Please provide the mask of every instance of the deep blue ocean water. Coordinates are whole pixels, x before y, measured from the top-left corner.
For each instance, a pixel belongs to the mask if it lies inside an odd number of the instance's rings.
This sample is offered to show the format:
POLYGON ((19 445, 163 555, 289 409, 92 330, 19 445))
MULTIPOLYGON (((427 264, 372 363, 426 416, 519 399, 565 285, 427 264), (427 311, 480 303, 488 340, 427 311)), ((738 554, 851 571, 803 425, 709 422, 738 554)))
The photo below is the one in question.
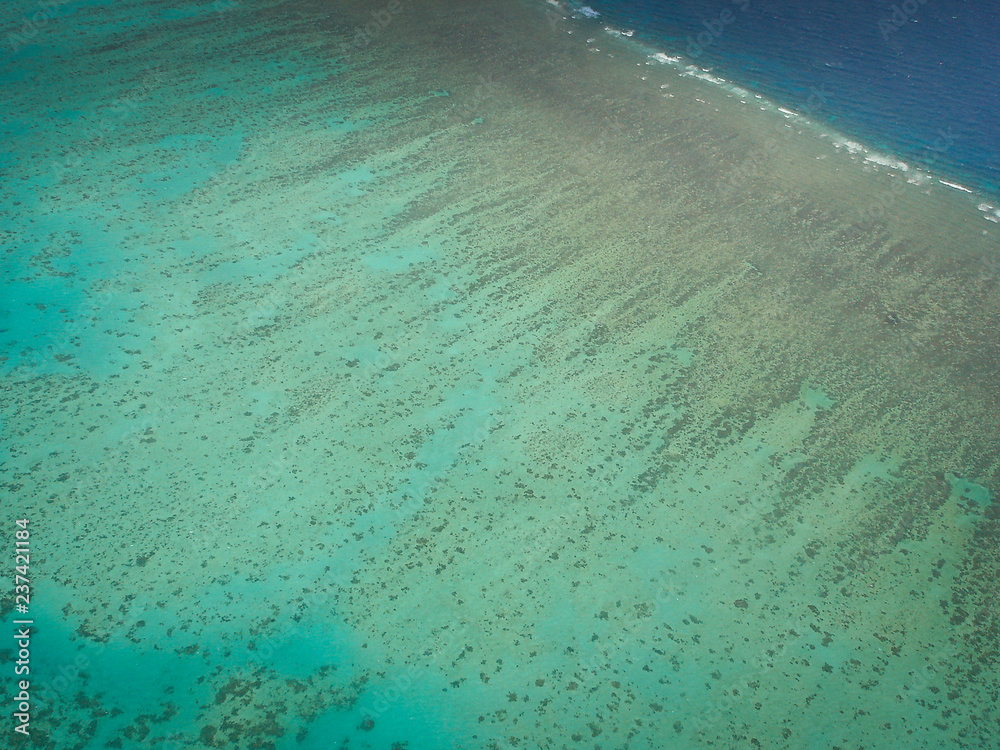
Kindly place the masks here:
POLYGON ((601 13, 599 20, 621 29, 632 29, 638 40, 708 69, 792 108, 813 104, 810 115, 876 148, 889 151, 995 196, 1000 188, 1000 4, 989 0, 808 0, 594 0, 581 5, 601 13), (813 91, 822 92, 822 99, 808 98, 813 91))

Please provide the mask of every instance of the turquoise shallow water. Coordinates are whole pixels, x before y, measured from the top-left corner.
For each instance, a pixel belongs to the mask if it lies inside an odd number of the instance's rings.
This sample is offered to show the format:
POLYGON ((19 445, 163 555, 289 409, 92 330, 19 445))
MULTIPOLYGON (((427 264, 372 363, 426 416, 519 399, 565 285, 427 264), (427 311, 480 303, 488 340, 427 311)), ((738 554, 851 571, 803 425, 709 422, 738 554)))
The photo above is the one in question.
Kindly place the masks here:
POLYGON ((551 4, 411 2, 381 7, 341 3, 64 3, 26 37, 27 3, 4 32, 3 305, 1 310, 4 525, 28 517, 32 531, 32 748, 992 747, 1000 737, 996 708, 998 320, 997 232, 982 198, 892 171, 759 100, 655 58, 551 4))

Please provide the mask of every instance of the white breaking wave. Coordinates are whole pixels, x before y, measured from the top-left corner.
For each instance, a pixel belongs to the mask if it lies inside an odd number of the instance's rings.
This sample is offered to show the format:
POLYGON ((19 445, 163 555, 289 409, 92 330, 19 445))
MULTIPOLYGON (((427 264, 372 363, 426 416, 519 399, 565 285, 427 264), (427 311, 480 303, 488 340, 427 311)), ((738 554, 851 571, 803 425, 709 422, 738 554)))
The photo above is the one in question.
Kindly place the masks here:
POLYGON ((631 37, 635 34, 633 30, 620 30, 613 27, 608 26, 604 26, 603 29, 605 32, 614 36, 631 37))
POLYGON ((978 204, 977 208, 984 214, 985 219, 994 223, 1000 223, 1000 208, 997 207, 985 202, 978 204))
POLYGON ((864 161, 904 172, 908 172, 910 168, 907 163, 888 156, 872 152, 865 154, 864 161))
POLYGON ((956 183, 951 182, 938 178, 938 181, 942 184, 955 189, 968 193, 973 193, 974 191, 966 187, 956 183))
POLYGON ((672 64, 676 65, 682 62, 682 57, 671 56, 661 52, 651 55, 651 58, 661 63, 668 64, 672 64))
MULTIPOLYGON (((743 104, 754 100, 761 110, 775 112, 799 126, 812 132, 822 138, 828 139, 837 152, 844 152, 854 161, 867 169, 882 170, 905 178, 907 183, 920 187, 925 187, 934 182, 973 195, 976 191, 963 185, 936 177, 927 170, 928 165, 918 164, 914 165, 892 155, 874 150, 857 141, 837 132, 824 123, 815 121, 811 117, 784 106, 780 106, 761 95, 741 87, 709 70, 694 64, 682 55, 674 55, 652 49, 642 42, 630 41, 646 54, 648 66, 657 63, 673 66, 680 76, 695 78, 710 84, 721 87, 729 94, 738 97, 743 104)), ((623 30, 604 25, 604 31, 612 36, 630 38, 634 36, 634 30, 623 30)), ((1000 224, 1000 210, 990 206, 989 211, 981 208, 989 220, 1000 224)), ((588 6, 577 6, 576 12, 590 18, 596 18, 601 15, 588 6)), ((546 0, 551 4, 564 7, 563 3, 558 0, 546 0)), ((811 112, 812 98, 806 110, 811 112)), ((664 96, 673 98, 673 94, 664 93, 664 96)), ((700 98, 698 102, 707 103, 700 98)), ((661 89, 669 86, 661 85, 661 89)))
POLYGON ((697 78, 716 85, 723 85, 728 83, 725 79, 713 75, 709 72, 695 66, 688 65, 683 75, 697 78))

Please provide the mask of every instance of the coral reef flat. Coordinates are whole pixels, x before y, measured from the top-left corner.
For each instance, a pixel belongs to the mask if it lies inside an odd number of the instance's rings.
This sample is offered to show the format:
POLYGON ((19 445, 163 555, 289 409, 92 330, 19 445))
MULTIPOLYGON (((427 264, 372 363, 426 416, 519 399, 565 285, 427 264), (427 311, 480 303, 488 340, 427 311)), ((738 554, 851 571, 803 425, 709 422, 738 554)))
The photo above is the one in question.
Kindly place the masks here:
MULTIPOLYGON (((487 1, 76 2, 52 6, 39 26, 28 2, 6 22, 2 128, 4 295, 0 318, 3 525, 28 518, 32 537, 32 748, 506 749, 511 748, 985 748, 998 746, 1000 337, 1000 233, 974 195, 892 171, 761 100, 690 74, 552 3, 487 1)), ((9 639, 0 650, 4 674, 17 655, 9 639)))

